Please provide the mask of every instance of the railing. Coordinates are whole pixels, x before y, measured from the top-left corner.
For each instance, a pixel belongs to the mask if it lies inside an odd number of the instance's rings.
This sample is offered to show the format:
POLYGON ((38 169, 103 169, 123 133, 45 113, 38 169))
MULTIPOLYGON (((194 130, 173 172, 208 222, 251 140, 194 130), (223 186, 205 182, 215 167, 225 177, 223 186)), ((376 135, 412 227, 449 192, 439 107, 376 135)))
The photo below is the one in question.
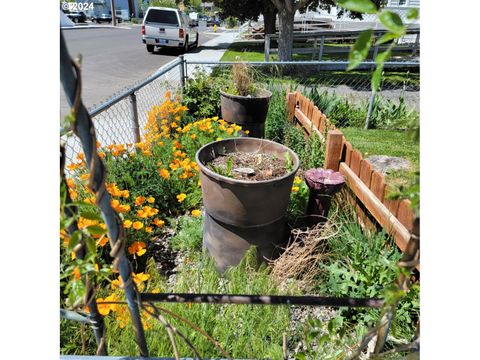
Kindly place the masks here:
MULTIPOLYGON (((321 31, 300 33, 294 33, 293 38, 293 44, 306 44, 313 41, 313 47, 293 47, 292 54, 312 54, 311 60, 322 60, 324 54, 328 52, 328 54, 348 54, 352 44, 358 37, 361 31, 357 30, 342 31, 336 30, 325 30, 321 31), (325 48, 326 42, 337 43, 334 47, 325 48), (344 43, 344 46, 339 45, 344 43)), ((416 54, 419 49, 420 29, 412 28, 407 30, 406 34, 402 38, 395 40, 396 46, 392 49, 395 51, 406 51, 410 52, 412 56, 416 54)), ((278 40, 279 34, 266 34, 264 52, 266 62, 270 62, 270 55, 278 52, 278 49, 272 48, 273 40, 278 40)), ((388 45, 377 45, 373 46, 373 53, 372 58, 374 60, 379 51, 385 50, 388 46, 388 45)), ((386 30, 375 30, 373 35, 374 41, 386 33, 386 30)))

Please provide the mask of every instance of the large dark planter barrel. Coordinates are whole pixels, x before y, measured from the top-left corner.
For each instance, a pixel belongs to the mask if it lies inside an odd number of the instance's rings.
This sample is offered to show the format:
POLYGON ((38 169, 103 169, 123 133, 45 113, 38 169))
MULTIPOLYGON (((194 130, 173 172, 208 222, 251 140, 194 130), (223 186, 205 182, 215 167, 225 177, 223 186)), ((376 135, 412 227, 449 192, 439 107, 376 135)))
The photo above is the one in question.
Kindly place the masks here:
POLYGON ((204 245, 215 260, 217 269, 223 272, 230 266, 237 265, 251 245, 257 246, 257 255, 259 259, 266 258, 273 258, 276 254, 277 245, 284 243, 288 234, 285 224, 285 216, 295 175, 299 166, 299 159, 293 151, 283 145, 267 140, 255 138, 238 138, 222 140, 210 143, 202 147, 196 154, 196 161, 199 166, 203 200, 206 212, 203 239, 204 245), (269 180, 259 181, 238 180, 217 174, 204 165, 220 155, 227 154, 235 151, 275 154, 282 158, 287 151, 293 161, 293 167, 292 171, 281 177, 269 180))
POLYGON ((269 90, 261 89, 253 96, 245 96, 233 95, 220 91, 221 97, 221 108, 222 118, 229 123, 234 123, 241 126, 243 130, 249 130, 249 137, 264 138, 265 122, 268 111, 270 99, 272 94, 269 90))

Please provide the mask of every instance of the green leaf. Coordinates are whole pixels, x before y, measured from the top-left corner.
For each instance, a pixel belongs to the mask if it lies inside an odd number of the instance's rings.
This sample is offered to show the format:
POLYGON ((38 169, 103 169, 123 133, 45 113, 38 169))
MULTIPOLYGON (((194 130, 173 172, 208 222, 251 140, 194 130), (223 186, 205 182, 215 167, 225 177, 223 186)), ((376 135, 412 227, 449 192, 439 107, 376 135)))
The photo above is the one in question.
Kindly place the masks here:
POLYGON ((380 86, 381 78, 383 70, 383 64, 379 65, 377 65, 377 67, 373 74, 371 83, 372 87, 372 91, 378 91, 378 90, 380 86))
POLYGON ((350 51, 349 58, 349 65, 347 71, 351 70, 358 66, 367 56, 372 43, 372 38, 373 32, 372 28, 361 32, 355 43, 352 47, 350 51))
POLYGON ((63 206, 65 204, 66 198, 67 189, 66 185, 64 181, 63 180, 60 184, 60 197, 61 205, 63 206))
POLYGON ((376 58, 375 59, 377 65, 379 66, 383 66, 384 62, 388 60, 390 58, 391 54, 391 50, 390 48, 385 51, 377 54, 376 58))
POLYGON ((297 353, 295 356, 295 360, 306 360, 306 356, 302 351, 301 353, 297 353))
POLYGON ((376 45, 380 45, 387 42, 400 37, 401 36, 393 33, 387 32, 389 33, 384 34, 380 39, 379 38, 375 44, 376 45))
POLYGON ((389 31, 398 35, 402 35, 404 34, 406 29, 399 15, 393 12, 389 11, 384 11, 378 16, 380 21, 389 31))
POLYGON ((64 229, 69 227, 72 223, 74 220, 74 218, 72 217, 67 218, 61 219, 60 224, 60 229, 64 229))
POLYGON ((93 225, 86 227, 86 231, 87 230, 89 234, 94 235, 102 235, 107 233, 107 229, 103 229, 103 228, 97 225, 93 225))
POLYGON ((102 216, 92 211, 81 210, 80 212, 80 216, 86 219, 92 220, 103 221, 103 220, 102 216))
POLYGON ((377 9, 375 5, 372 1, 368 0, 336 0, 337 5, 351 11, 353 11, 361 13, 373 14, 377 13, 377 9))
POLYGON ((77 230, 71 235, 69 243, 67 249, 68 252, 71 252, 76 245, 80 242, 82 238, 82 234, 81 231, 77 230))
POLYGON ((413 9, 409 9, 406 14, 407 19, 412 20, 418 18, 419 12, 419 10, 415 8, 411 8, 413 9))
POLYGON ((94 239, 90 237, 87 237, 86 240, 87 249, 90 254, 95 254, 96 252, 96 243, 94 239))

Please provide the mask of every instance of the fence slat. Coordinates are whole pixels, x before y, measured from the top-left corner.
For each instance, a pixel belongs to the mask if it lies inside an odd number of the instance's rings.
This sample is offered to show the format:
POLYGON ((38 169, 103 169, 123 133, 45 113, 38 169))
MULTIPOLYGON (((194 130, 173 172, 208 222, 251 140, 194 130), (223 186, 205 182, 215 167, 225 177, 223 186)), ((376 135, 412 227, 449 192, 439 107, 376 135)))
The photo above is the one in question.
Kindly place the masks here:
POLYGON ((341 131, 337 130, 330 130, 327 134, 327 139, 325 157, 325 165, 324 165, 326 169, 330 169, 338 171, 339 167, 340 159, 342 151, 343 135, 341 131))
POLYGON ((296 103, 298 92, 288 92, 287 95, 287 112, 288 120, 291 121, 293 120, 295 110, 296 106, 296 103))
POLYGON ((319 131, 322 133, 324 133, 327 126, 327 120, 326 116, 322 113, 320 121, 319 131))
POLYGON ((381 172, 373 171, 371 178, 370 187, 371 190, 378 199, 379 199, 383 204, 385 187, 386 187, 385 182, 384 176, 381 172))
POLYGON ((315 127, 315 128, 319 129, 320 120, 321 116, 321 113, 317 106, 314 106, 311 119, 312 122, 315 127))
POLYGON ((313 102, 310 99, 308 102, 307 112, 306 114, 309 119, 312 119, 313 110, 314 106, 313 102))
POLYGON ((348 165, 350 165, 351 161, 352 147, 351 143, 345 140, 344 144, 345 152, 345 163, 348 165))
POLYGON ((386 186, 384 192, 384 200, 383 202, 384 204, 395 217, 397 214, 400 201, 398 200, 393 200, 387 199, 387 196, 390 194, 391 190, 388 186, 386 186))
POLYGON ((349 166, 354 173, 358 176, 360 172, 360 164, 362 160, 362 155, 359 150, 354 149, 353 151, 352 149, 350 165, 349 166))
POLYGON ((297 125, 299 128, 303 128, 304 131, 309 135, 313 132, 317 133, 317 135, 321 138, 323 138, 323 135, 318 131, 316 127, 312 126, 311 122, 301 110, 297 108, 296 110, 295 108, 295 117, 298 121, 297 125))
POLYGON ((372 166, 368 160, 364 159, 361 161, 360 168, 360 174, 359 176, 360 178, 366 186, 370 188, 371 179, 372 173, 372 166))
POLYGON ((341 163, 339 169, 344 176, 348 186, 365 206, 378 222, 384 227, 385 231, 394 236, 396 242, 401 251, 405 251, 406 246, 410 238, 410 232, 405 227, 388 209, 385 205, 380 202, 378 198, 374 195, 370 189, 368 189, 353 171, 344 163, 341 163))
POLYGON ((414 216, 413 211, 411 207, 411 203, 409 199, 404 199, 399 203, 398 210, 396 218, 411 232, 413 230, 413 226, 414 216))

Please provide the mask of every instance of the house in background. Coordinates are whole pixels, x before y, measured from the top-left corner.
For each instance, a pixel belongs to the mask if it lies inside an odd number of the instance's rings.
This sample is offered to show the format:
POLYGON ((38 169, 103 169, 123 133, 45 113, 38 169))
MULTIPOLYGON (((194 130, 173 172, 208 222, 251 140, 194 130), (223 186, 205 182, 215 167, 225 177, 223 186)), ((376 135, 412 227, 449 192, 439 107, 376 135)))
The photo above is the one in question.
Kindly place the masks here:
MULTIPOLYGON (((121 16, 123 20, 128 20, 132 17, 139 17, 139 8, 137 0, 115 0, 114 3, 115 9, 117 16, 121 16)), ((111 11, 111 0, 92 0, 94 9, 85 11, 87 17, 91 17, 95 14, 108 13, 111 11)), ((85 0, 76 0, 77 3, 85 3, 85 0)))

